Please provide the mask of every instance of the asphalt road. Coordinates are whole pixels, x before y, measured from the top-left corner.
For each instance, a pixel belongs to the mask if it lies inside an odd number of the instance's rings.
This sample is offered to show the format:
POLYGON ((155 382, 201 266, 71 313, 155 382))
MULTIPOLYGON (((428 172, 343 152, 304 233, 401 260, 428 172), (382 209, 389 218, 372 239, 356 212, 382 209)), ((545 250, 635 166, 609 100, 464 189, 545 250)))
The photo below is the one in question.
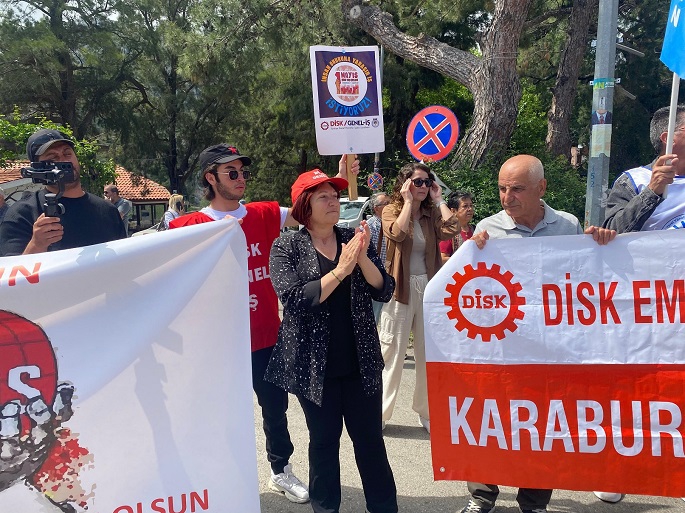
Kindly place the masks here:
MULTIPOLYGON (((397 485, 399 510, 404 513, 459 513, 470 497, 464 482, 433 481, 429 436, 418 424, 418 416, 410 409, 415 377, 413 360, 407 359, 405 363, 400 394, 393 418, 384 431, 387 450, 397 485)), ((649 513, 685 513, 685 503, 681 499, 643 496, 629 496, 618 504, 607 504, 600 501, 590 492, 576 492, 556 490, 548 508, 549 513, 649 513)), ((263 431, 261 427, 261 416, 255 399, 255 428, 257 435, 257 455, 260 484, 261 513, 306 513, 312 511, 310 504, 301 505, 290 503, 284 496, 268 490, 268 479, 270 471, 265 455, 263 431)), ((343 500, 340 513, 363 513, 365 504, 360 480, 354 460, 351 442, 344 431, 341 443, 341 471, 343 500)), ((291 459, 296 475, 306 482, 308 473, 307 454, 308 434, 303 414, 297 400, 291 396, 288 418, 295 451, 291 459)), ((520 513, 515 500, 516 489, 504 487, 498 499, 496 513, 520 513)))

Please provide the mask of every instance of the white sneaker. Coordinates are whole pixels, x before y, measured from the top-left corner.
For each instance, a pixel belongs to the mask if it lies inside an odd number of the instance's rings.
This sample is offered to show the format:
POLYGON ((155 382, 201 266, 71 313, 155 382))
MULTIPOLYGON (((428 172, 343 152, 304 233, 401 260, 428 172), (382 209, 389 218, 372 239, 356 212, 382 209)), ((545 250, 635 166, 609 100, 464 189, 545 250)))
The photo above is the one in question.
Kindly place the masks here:
POLYGON ((474 499, 470 499, 466 506, 459 513, 492 513, 496 507, 483 506, 479 505, 474 499))
POLYGON ((381 424, 381 430, 384 431, 386 427, 386 421, 382 421, 381 424))
POLYGON ((310 500, 307 486, 292 473, 292 463, 285 466, 283 473, 277 474, 272 473, 269 485, 272 490, 283 493, 288 500, 295 503, 306 503, 310 500))
POLYGON ((609 503, 617 503, 621 501, 625 496, 624 494, 607 492, 594 491, 594 495, 602 501, 609 503))
POLYGON ((419 423, 430 435, 430 423, 429 419, 426 419, 420 416, 419 417, 419 423))

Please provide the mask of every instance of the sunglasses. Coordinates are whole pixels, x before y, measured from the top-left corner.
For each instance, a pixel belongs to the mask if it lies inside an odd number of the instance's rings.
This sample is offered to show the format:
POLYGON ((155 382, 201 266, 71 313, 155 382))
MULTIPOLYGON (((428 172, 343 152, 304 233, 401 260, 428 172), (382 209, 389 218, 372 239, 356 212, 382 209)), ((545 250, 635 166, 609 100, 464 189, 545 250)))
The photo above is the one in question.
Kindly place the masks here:
POLYGON ((242 171, 232 170, 231 170, 227 172, 222 172, 216 171, 217 175, 218 174, 228 175, 231 180, 235 180, 238 179, 240 173, 242 173, 242 176, 244 180, 249 180, 252 173, 248 170, 243 169, 242 171))
POLYGON ((413 179, 412 182, 413 183, 415 187, 419 188, 423 186, 424 185, 428 188, 432 187, 433 183, 433 180, 429 178, 425 179, 417 178, 418 179, 413 179))

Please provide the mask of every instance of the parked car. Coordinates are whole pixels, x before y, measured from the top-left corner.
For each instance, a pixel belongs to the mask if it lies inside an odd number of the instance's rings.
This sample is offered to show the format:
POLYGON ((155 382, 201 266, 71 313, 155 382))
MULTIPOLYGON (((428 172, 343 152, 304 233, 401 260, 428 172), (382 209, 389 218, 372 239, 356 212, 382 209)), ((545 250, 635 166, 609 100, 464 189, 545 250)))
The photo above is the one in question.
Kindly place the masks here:
POLYGON ((338 226, 350 228, 355 228, 359 226, 361 221, 372 215, 369 198, 367 197, 358 197, 357 200, 350 201, 348 197, 341 197, 340 202, 340 219, 338 223, 338 226))

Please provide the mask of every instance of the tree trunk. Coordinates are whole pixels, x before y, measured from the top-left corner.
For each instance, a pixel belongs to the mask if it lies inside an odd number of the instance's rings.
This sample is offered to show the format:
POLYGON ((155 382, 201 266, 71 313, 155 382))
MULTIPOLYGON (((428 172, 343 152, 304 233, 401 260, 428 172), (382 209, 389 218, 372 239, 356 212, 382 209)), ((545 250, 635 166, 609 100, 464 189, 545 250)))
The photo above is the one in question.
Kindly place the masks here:
POLYGON ((475 168, 488 157, 498 158, 506 150, 515 125, 521 91, 516 65, 516 59, 519 40, 532 0, 510 0, 497 2, 490 26, 484 35, 482 47, 483 57, 479 58, 468 52, 452 47, 433 38, 422 35, 414 37, 402 33, 394 24, 391 16, 374 6, 358 4, 358 0, 342 0, 342 11, 351 21, 373 37, 389 51, 450 78, 464 85, 473 94, 475 105, 473 120, 458 148, 452 163, 453 167, 475 168))
POLYGON ((585 53, 590 21, 597 8, 597 0, 574 0, 569 22, 568 35, 565 45, 561 53, 551 107, 548 113, 548 130, 546 140, 546 146, 549 152, 555 155, 561 155, 570 159, 571 140, 570 135, 570 124, 574 102, 578 86, 578 78, 585 53))
MULTIPOLYGON (((69 125, 75 131, 74 135, 78 138, 83 137, 83 134, 77 132, 78 128, 78 124, 76 120, 76 100, 74 88, 74 66, 68 50, 64 47, 57 46, 53 52, 60 66, 57 74, 59 91, 56 91, 54 97, 54 104, 59 114, 60 119, 60 123, 69 125)), ((64 18, 63 20, 65 4, 63 0, 56 0, 49 4, 49 18, 50 30, 57 40, 64 42, 66 30, 64 18)))
POLYGON ((165 74, 168 88, 167 113, 169 124, 167 129, 168 139, 168 153, 165 159, 168 174, 170 181, 170 188, 176 194, 179 190, 179 186, 177 165, 178 157, 177 132, 177 126, 179 103, 177 100, 178 94, 178 57, 171 54, 170 59, 169 73, 165 74))
POLYGON ((531 0, 508 0, 504 2, 497 2, 490 26, 485 34, 482 44, 483 56, 476 74, 477 86, 472 92, 474 97, 474 112, 471 126, 465 135, 452 162, 452 168, 465 167, 475 170, 487 157, 498 161, 506 151, 516 123, 518 107, 522 92, 517 67, 517 52, 521 33, 531 4, 531 0))

